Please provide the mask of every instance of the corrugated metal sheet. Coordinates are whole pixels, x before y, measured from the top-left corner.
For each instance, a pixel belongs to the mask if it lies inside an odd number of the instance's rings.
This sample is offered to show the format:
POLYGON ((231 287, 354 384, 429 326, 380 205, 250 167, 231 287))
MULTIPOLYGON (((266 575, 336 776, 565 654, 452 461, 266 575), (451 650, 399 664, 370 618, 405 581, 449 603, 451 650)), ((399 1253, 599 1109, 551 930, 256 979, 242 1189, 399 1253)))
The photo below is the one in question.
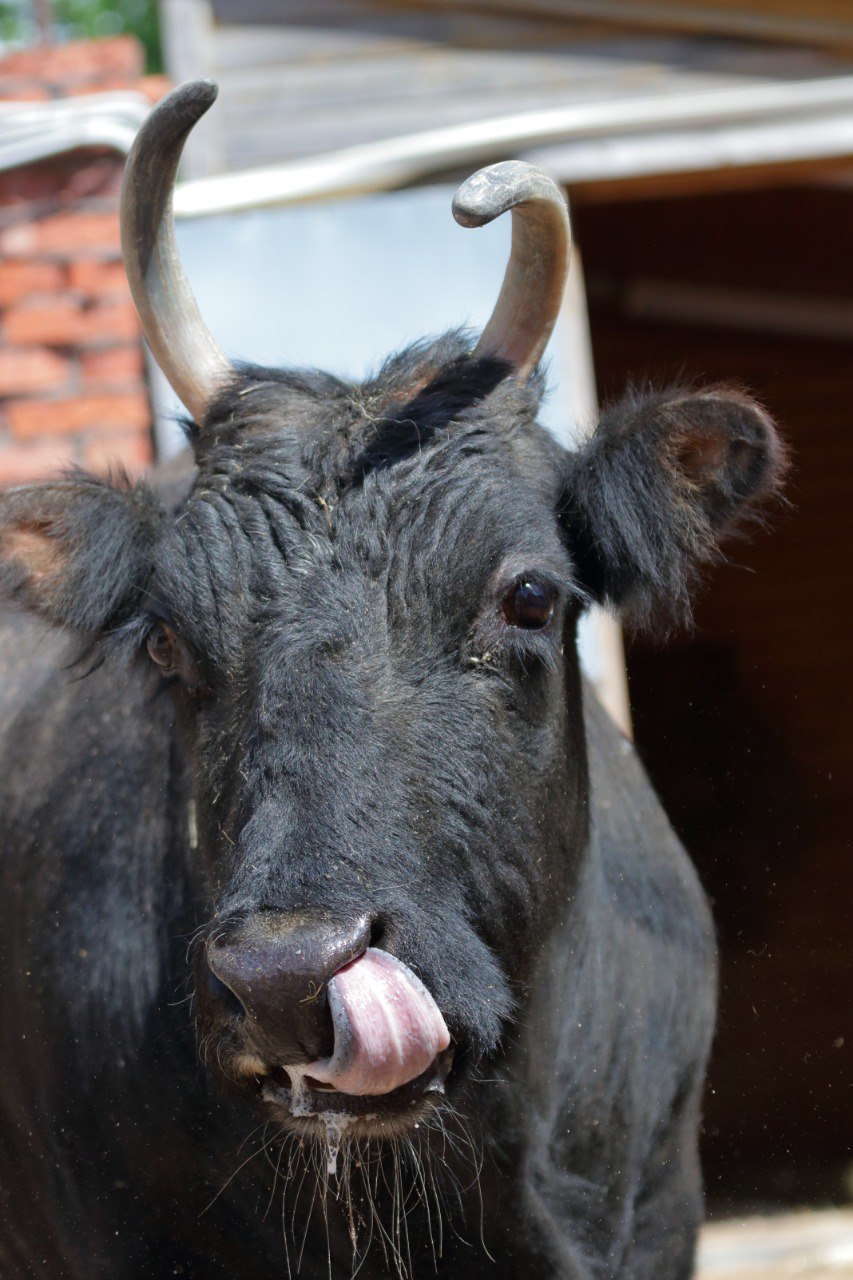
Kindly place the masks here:
POLYGON ((212 8, 203 0, 164 0, 167 58, 175 77, 206 73, 219 81, 223 92, 216 110, 193 137, 187 176, 237 170, 294 159, 347 146, 505 114, 589 102, 830 75, 850 67, 818 51, 687 36, 603 36, 583 23, 504 15, 402 9, 380 12, 376 6, 332 0, 215 0, 212 8))

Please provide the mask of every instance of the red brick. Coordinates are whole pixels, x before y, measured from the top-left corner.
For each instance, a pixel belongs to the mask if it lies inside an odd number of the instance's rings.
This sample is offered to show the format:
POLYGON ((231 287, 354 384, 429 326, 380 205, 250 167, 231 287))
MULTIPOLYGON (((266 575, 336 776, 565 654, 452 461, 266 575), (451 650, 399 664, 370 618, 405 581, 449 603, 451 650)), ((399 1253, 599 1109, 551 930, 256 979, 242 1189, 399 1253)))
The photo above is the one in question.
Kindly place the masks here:
POLYGON ((131 475, 137 475, 143 472, 150 466, 153 459, 153 449, 150 431, 136 431, 98 436, 87 438, 83 453, 83 463, 86 468, 100 474, 109 474, 121 467, 131 475))
POLYGON ((133 340, 139 335, 139 324, 131 301, 85 307, 76 300, 60 295, 54 300, 41 300, 7 310, 5 318, 4 333, 6 342, 23 345, 38 344, 53 346, 81 346, 103 342, 113 343, 133 340))
POLYGON ((167 76, 146 76, 128 82, 128 76, 110 76, 97 79, 97 83, 89 82, 82 82, 78 84, 69 84, 64 92, 67 97, 78 97, 86 93, 91 93, 95 90, 100 93, 118 92, 122 91, 126 92, 131 87, 134 93, 140 93, 153 105, 168 93, 173 84, 167 76))
POLYGON ((70 399, 46 400, 22 400, 10 402, 6 408, 7 423, 14 438, 21 440, 31 439, 44 435, 62 435, 91 430, 102 431, 110 427, 147 429, 150 423, 150 411, 146 396, 140 394, 101 394, 80 396, 70 399))
POLYGON ((57 441, 24 447, 0 447, 0 484, 14 485, 28 483, 54 476, 65 467, 69 466, 75 461, 73 444, 65 441, 57 441))
POLYGON ((51 299, 41 299, 9 309, 5 314, 4 337, 6 344, 40 344, 70 346, 80 341, 82 329, 83 309, 77 300, 66 295, 58 295, 51 299))
POLYGON ((173 86, 169 78, 164 75, 147 75, 134 85, 135 89, 143 94, 152 104, 156 104, 173 86))
POLYGON ((54 389, 67 382, 72 367, 70 360, 43 348, 16 349, 3 347, 0 351, 0 396, 29 394, 48 389, 54 389))
POLYGON ((141 380, 144 373, 143 351, 138 344, 133 346, 111 348, 83 352, 81 359, 83 377, 87 383, 112 384, 125 384, 141 380))
POLYGON ((32 222, 23 222, 5 229, 0 235, 0 255, 21 257, 42 254, 53 254, 67 259, 75 258, 82 253, 98 253, 113 256, 120 252, 120 236, 118 210, 110 212, 94 212, 79 210, 60 213, 32 222))
POLYGON ((137 340, 140 334, 140 327, 136 312, 132 302, 129 297, 126 302, 107 303, 83 310, 83 324, 80 339, 81 344, 113 344, 119 342, 137 340))
POLYGON ((140 91, 142 82, 122 74, 115 75, 103 73, 93 77, 86 77, 78 81, 67 79, 62 83, 61 96, 66 97, 76 97, 83 96, 93 93, 140 91))
POLYGON ((44 86, 34 83, 28 79, 0 76, 0 101, 44 101, 51 96, 49 90, 44 86))
POLYGON ((64 279, 63 269, 57 264, 42 262, 10 261, 0 262, 0 306, 7 306, 29 298, 33 294, 50 292, 54 293, 62 287, 64 279))
MULTIPOLYGON (((20 167, 0 173, 0 206, 21 206, 33 201, 42 201, 67 206, 73 202, 88 198, 109 198, 113 203, 120 187, 124 164, 123 159, 114 153, 102 154, 76 151, 66 156, 57 157, 35 164, 20 167), (92 158, 84 161, 84 155, 92 158)), ((32 210, 26 210, 28 221, 32 221, 32 210)))
POLYGON ((72 288, 91 296, 104 297, 118 295, 128 296, 129 288, 122 260, 106 261, 84 258, 70 263, 69 270, 69 283, 72 288))
POLYGON ((132 36, 121 35, 93 41, 83 40, 47 47, 40 45, 17 51, 0 60, 0 88, 7 77, 30 77, 37 83, 49 84, 76 83, 87 79, 95 81, 106 76, 120 76, 134 80, 141 76, 143 68, 143 54, 141 46, 132 36))

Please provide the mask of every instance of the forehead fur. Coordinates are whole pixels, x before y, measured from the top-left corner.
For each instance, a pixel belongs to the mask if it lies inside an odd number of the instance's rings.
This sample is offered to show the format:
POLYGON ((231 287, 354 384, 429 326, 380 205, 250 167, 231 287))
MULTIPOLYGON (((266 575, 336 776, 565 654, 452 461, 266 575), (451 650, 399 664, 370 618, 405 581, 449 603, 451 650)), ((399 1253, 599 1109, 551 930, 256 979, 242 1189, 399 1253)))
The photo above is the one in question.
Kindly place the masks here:
POLYGON ((246 626, 263 627, 267 618, 311 616, 315 640, 322 616, 336 619, 363 609, 364 583, 383 579, 388 600, 429 598, 429 580, 461 592, 470 577, 474 597, 503 553, 518 549, 534 554, 543 539, 540 518, 551 532, 564 452, 534 420, 542 395, 540 381, 517 382, 503 362, 473 356, 468 339, 454 335, 410 348, 386 362, 374 377, 356 386, 323 373, 278 371, 243 365, 211 409, 194 443, 199 475, 160 547, 150 596, 211 655, 225 657, 221 647, 245 643, 246 626))
POLYGON ((534 424, 542 395, 541 379, 516 382, 504 361, 474 357, 469 338, 452 334, 415 345, 385 362, 374 377, 355 385, 322 372, 277 370, 244 365, 210 409, 202 432, 195 434, 194 447, 201 475, 226 471, 244 487, 264 488, 274 469, 278 485, 282 479, 329 500, 362 483, 367 475, 437 448, 467 454, 479 436, 488 450, 519 455, 549 450, 549 437, 534 424))

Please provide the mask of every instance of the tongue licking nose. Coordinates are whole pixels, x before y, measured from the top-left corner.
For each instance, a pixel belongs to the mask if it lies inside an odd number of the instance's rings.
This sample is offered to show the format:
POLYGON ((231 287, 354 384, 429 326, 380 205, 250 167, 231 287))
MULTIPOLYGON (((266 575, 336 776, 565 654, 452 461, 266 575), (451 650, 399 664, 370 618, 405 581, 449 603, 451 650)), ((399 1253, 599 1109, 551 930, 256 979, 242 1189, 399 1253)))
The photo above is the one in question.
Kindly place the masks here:
POLYGON ((450 1038, 446 1023, 431 994, 413 972, 397 958, 382 950, 371 948, 336 973, 328 983, 328 999, 334 1026, 334 1048, 332 1056, 309 1065, 306 1072, 314 1079, 342 1093, 353 1095, 382 1095, 415 1079, 430 1067, 438 1054, 449 1046, 450 1038))

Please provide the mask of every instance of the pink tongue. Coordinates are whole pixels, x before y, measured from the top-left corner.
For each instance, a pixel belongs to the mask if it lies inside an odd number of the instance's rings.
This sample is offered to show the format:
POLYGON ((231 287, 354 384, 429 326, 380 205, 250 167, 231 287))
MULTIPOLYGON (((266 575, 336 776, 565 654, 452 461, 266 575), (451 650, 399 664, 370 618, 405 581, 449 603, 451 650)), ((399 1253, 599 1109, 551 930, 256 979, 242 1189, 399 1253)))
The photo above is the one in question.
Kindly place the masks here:
POLYGON ((334 1027, 334 1050, 331 1057, 308 1065, 306 1074, 338 1091, 353 1095, 377 1095, 387 1093, 416 1078, 430 1067, 438 1053, 449 1046, 450 1037, 444 1019, 429 991, 406 965, 385 951, 373 948, 334 975, 327 988, 334 1027))

